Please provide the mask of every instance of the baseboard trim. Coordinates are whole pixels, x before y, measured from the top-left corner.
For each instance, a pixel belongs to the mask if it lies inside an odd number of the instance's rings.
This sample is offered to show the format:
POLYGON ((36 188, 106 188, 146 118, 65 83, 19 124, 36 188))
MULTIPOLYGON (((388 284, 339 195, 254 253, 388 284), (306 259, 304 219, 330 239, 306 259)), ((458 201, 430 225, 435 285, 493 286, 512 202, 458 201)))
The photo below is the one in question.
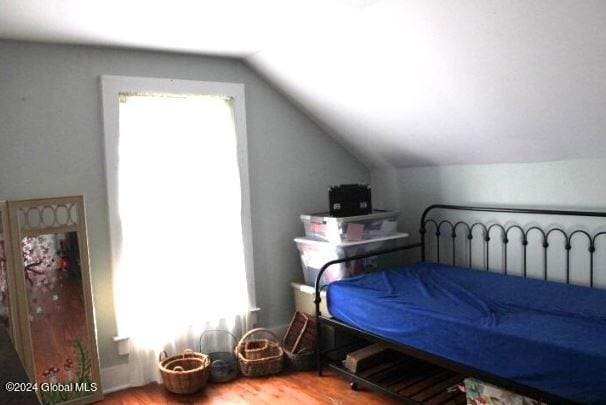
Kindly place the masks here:
POLYGON ((102 391, 105 395, 114 392, 126 389, 131 387, 130 381, 130 376, 129 363, 100 369, 102 391))

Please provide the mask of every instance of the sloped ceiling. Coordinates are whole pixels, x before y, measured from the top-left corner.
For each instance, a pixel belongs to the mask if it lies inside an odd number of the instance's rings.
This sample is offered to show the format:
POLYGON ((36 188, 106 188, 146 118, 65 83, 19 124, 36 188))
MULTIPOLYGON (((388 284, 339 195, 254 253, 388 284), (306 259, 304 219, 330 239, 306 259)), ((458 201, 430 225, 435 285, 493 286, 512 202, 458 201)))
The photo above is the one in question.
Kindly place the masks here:
POLYGON ((282 0, 162 1, 0 0, 0 38, 129 47, 240 57, 269 80, 370 167, 540 161, 606 157, 606 2, 601 0, 438 1, 374 0, 282 0))

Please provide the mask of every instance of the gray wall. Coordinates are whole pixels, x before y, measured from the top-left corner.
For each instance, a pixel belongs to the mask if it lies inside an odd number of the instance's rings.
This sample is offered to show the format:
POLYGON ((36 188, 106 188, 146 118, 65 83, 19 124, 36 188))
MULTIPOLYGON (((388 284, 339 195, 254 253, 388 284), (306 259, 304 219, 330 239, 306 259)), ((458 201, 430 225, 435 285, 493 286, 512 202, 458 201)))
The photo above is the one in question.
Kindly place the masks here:
POLYGON ((401 210, 400 228, 412 235, 411 240, 418 240, 419 219, 424 208, 434 203, 522 206, 526 207, 592 209, 606 210, 606 159, 588 159, 537 163, 496 164, 482 165, 461 165, 396 169, 372 170, 371 177, 375 205, 401 210))
MULTIPOLYGON (((300 277, 300 268, 293 238, 304 233, 297 217, 301 213, 322 210, 327 207, 327 187, 332 183, 369 182, 369 171, 295 108, 281 95, 238 60, 134 51, 0 41, 0 197, 8 199, 84 194, 87 201, 89 237, 93 284, 102 368, 122 362, 111 339, 116 335, 113 307, 108 234, 99 75, 108 74, 245 83, 246 94, 253 237, 257 303, 262 309, 259 320, 265 325, 280 326, 289 322, 293 307, 290 281, 300 277)), ((216 196, 217 208, 221 207, 220 196, 216 196)), ((158 201, 162 201, 162 190, 158 190, 158 201)))

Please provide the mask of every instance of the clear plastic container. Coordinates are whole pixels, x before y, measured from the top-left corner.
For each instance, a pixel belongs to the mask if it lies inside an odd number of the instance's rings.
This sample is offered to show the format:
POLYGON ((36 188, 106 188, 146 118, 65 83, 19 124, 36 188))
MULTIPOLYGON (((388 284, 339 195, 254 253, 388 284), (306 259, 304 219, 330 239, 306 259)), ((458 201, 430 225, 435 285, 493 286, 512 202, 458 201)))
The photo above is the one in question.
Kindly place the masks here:
POLYGON ((515 405, 538 404, 544 404, 530 398, 517 394, 473 378, 465 378, 464 383, 465 391, 467 400, 467 404, 504 404, 515 405))
MULTIPOLYGON (((317 276, 322 266, 327 262, 338 259, 404 245, 404 239, 410 235, 403 233, 373 239, 353 242, 333 243, 321 241, 306 237, 294 238, 300 253, 304 281, 308 285, 314 285, 317 276)), ((321 285, 352 276, 376 270, 380 267, 381 256, 332 265, 325 271, 321 280, 321 285)))
POLYGON ((299 216, 303 223, 306 237, 336 243, 366 240, 397 234, 397 218, 400 212, 392 211, 383 211, 375 210, 372 214, 348 217, 330 217, 327 213, 311 214, 306 214, 299 216))

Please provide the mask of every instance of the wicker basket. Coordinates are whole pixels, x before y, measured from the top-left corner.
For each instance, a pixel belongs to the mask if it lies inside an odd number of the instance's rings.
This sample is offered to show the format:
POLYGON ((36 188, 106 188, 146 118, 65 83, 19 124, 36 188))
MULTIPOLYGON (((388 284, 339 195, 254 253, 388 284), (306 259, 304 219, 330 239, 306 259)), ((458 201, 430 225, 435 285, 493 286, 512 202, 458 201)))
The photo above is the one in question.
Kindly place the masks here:
POLYGON ((284 349, 287 361, 287 365, 292 369, 298 371, 308 371, 314 369, 316 364, 315 357, 315 351, 311 349, 305 349, 297 353, 292 353, 284 349))
POLYGON ((268 329, 258 328, 250 331, 244 335, 238 344, 235 349, 235 353, 238 359, 240 367, 240 371, 246 376, 251 377, 256 377, 279 373, 283 369, 284 352, 276 335, 268 329), (266 357, 251 359, 247 358, 245 350, 246 344, 253 335, 263 333, 270 335, 271 339, 267 339, 268 345, 266 352, 266 357))
POLYGON ((268 339, 253 339, 245 342, 244 351, 244 355, 247 359, 252 360, 264 358, 270 356, 273 350, 268 339))
POLYGON ((208 356, 202 353, 193 351, 192 349, 186 349, 180 354, 172 356, 168 356, 166 351, 162 351, 159 355, 159 365, 165 365, 170 362, 177 359, 188 358, 196 358, 203 359, 208 356))
POLYGON ((296 353, 305 349, 314 349, 316 342, 316 326, 315 319, 313 316, 297 311, 294 315, 288 328, 283 340, 283 345, 284 349, 292 353, 296 353))
POLYGON ((290 367, 296 370, 301 371, 311 370, 315 364, 314 352, 316 340, 316 327, 315 318, 302 312, 296 311, 283 340, 283 345, 287 360, 290 367))
POLYGON ((207 353, 211 360, 210 381, 218 383, 230 381, 237 377, 239 373, 239 370, 237 358, 234 352, 235 346, 238 342, 237 338, 232 334, 226 331, 220 330, 207 330, 200 335, 200 352, 207 353), (229 350, 224 350, 217 348, 217 345, 209 345, 207 341, 210 333, 226 335, 226 338, 230 340, 229 350))
POLYGON ((194 352, 190 350, 186 350, 183 354, 169 357, 162 358, 162 355, 166 356, 166 352, 161 352, 159 360, 159 368, 165 388, 169 391, 179 394, 191 394, 196 392, 203 388, 207 383, 210 371, 210 361, 209 357, 203 354, 194 352))

